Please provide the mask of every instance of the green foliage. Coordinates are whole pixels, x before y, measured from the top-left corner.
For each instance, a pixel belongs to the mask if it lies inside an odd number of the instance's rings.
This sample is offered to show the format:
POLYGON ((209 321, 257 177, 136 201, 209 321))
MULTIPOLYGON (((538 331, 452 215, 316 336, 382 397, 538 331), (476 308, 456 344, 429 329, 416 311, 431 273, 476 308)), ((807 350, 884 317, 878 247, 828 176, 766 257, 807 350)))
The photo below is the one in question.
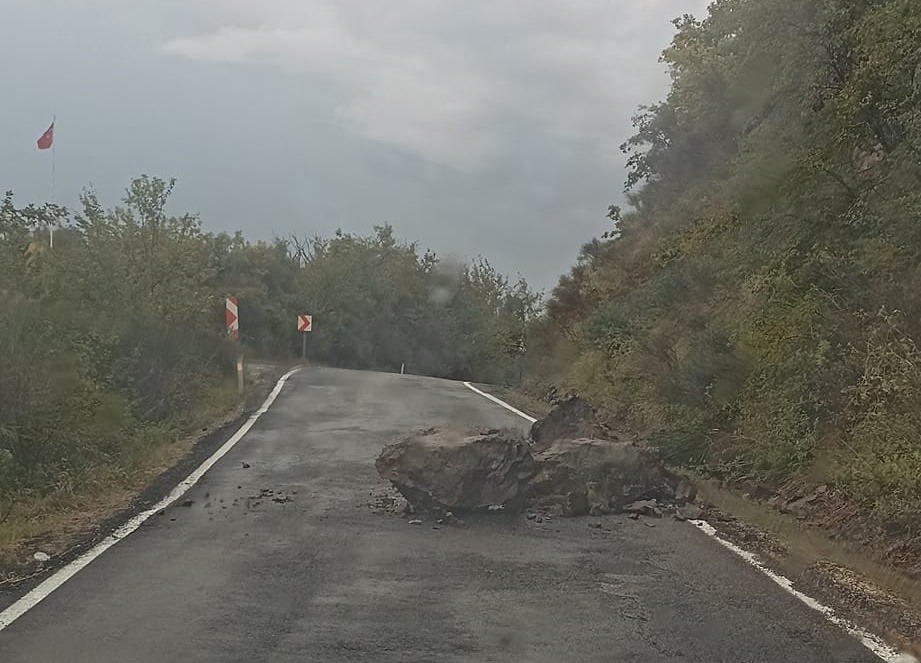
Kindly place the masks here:
POLYGON ((440 262, 432 252, 420 253, 415 245, 396 242, 391 226, 380 226, 370 238, 341 233, 330 239, 317 238, 305 243, 305 263, 298 275, 301 308, 315 315, 314 331, 310 337, 312 357, 337 365, 398 371, 403 363, 410 372, 469 380, 504 382, 517 378, 529 320, 533 317, 537 301, 524 282, 511 283, 483 260, 465 266, 440 262))
POLYGON ((850 348, 852 361, 859 362, 861 370, 857 381, 846 390, 849 401, 849 419, 844 442, 849 452, 837 458, 837 478, 853 495, 885 516, 895 515, 900 522, 905 521, 917 532, 921 526, 912 518, 921 506, 921 486, 917 480, 921 469, 921 445, 918 440, 918 432, 921 428, 921 351, 904 327, 906 319, 901 312, 882 310, 873 316, 863 316, 866 321, 864 345, 850 348))
POLYGON ((0 205, 0 331, 0 521, 18 499, 85 487, 101 466, 111 478, 128 474, 146 452, 186 430, 232 375, 238 354, 287 358, 301 351, 294 318, 300 313, 313 313, 316 331, 311 334, 310 359, 344 366, 396 370, 474 380, 505 382, 518 379, 528 328, 538 302, 524 282, 510 282, 483 260, 466 265, 445 264, 433 254, 397 241, 390 226, 378 227, 369 238, 338 232, 333 238, 249 243, 240 235, 205 233, 195 215, 171 215, 166 208, 175 183, 143 175, 130 183, 121 205, 106 210, 92 190, 84 191, 79 215, 55 206, 17 208, 9 192, 0 205), (238 296, 242 331, 240 347, 227 338, 224 328, 224 297, 238 296), (53 251, 47 241, 47 226, 56 227, 53 251))
POLYGON ((921 357, 915 343, 921 333, 921 194, 921 120, 918 115, 921 17, 914 0, 717 0, 702 21, 687 16, 676 21, 677 35, 663 56, 673 79, 667 100, 641 109, 634 121, 637 133, 623 145, 630 171, 627 196, 634 209, 616 212, 610 240, 592 243, 553 293, 532 345, 567 358, 530 360, 528 382, 547 392, 575 391, 655 437, 672 460, 705 468, 719 475, 780 483, 800 477, 834 481, 852 497, 878 508, 889 519, 921 507, 917 478, 921 465, 921 357))

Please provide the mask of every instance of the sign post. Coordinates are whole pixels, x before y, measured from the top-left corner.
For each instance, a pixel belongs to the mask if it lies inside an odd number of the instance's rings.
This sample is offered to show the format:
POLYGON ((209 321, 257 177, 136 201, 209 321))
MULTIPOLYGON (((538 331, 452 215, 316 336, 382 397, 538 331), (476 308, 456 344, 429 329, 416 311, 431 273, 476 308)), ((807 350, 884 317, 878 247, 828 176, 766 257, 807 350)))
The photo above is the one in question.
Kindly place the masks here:
POLYGON ((307 340, 307 335, 312 329, 312 315, 304 314, 298 315, 297 324, 297 330, 302 333, 302 358, 306 358, 307 340))
POLYGON ((235 340, 239 339, 238 301, 236 296, 229 296, 226 298, 225 311, 225 318, 227 333, 235 340))
MULTIPOLYGON (((225 304, 225 322, 228 335, 235 340, 239 340, 239 328, 238 305, 237 297, 233 296, 227 296, 225 304)), ((245 387, 243 359, 242 352, 238 352, 237 373, 238 394, 242 397, 244 393, 245 387)))

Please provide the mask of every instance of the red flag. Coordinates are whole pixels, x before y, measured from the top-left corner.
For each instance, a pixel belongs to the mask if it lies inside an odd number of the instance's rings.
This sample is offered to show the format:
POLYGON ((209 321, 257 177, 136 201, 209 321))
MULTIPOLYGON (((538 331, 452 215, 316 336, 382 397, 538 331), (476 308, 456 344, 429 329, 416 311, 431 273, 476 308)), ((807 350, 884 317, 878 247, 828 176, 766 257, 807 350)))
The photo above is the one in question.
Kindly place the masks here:
POLYGON ((52 147, 54 135, 54 122, 52 122, 48 129, 47 129, 37 141, 37 145, 39 150, 43 150, 48 149, 52 147))

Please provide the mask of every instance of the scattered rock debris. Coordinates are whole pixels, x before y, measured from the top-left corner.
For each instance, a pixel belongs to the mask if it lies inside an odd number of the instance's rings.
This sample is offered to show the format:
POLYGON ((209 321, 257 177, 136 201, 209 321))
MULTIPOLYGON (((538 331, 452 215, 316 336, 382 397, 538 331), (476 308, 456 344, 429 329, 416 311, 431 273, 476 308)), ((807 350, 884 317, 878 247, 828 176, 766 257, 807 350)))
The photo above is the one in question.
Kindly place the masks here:
POLYGON ((659 518, 663 515, 661 510, 658 505, 658 501, 654 499, 650 499, 646 500, 639 500, 627 505, 623 509, 623 511, 629 513, 635 513, 640 515, 659 518))
POLYGON ((252 466, 247 462, 243 461, 242 464, 242 468, 244 469, 248 469, 252 466))
POLYGON ((370 491, 367 506, 371 509, 372 513, 379 515, 400 515, 412 512, 409 504, 403 496, 391 486, 389 485, 379 491, 370 491))

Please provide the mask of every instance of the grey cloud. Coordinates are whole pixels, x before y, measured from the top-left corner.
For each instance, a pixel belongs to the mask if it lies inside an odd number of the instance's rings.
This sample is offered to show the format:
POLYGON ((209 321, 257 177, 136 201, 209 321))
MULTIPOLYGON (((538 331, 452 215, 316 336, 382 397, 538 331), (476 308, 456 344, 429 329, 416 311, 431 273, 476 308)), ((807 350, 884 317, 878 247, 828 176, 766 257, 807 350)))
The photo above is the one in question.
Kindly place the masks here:
POLYGON ((34 153, 34 140, 53 105, 59 116, 59 197, 71 203, 80 187, 91 181, 111 200, 130 175, 145 172, 179 176, 175 206, 199 210, 209 229, 244 229, 251 237, 330 231, 338 227, 365 232, 375 222, 392 221, 399 234, 445 253, 486 256, 505 272, 519 271, 542 288, 551 285, 573 260, 580 244, 606 229, 605 207, 620 198, 624 159, 616 147, 630 134, 629 118, 638 104, 662 98, 668 84, 657 56, 670 38, 672 16, 704 11, 705 0, 405 0, 398 3, 360 0, 164 0, 157 3, 89 0, 78 7, 66 0, 11 0, 13 21, 0 21, 0 58, 19 63, 8 85, 32 95, 12 95, 0 112, 5 159, 0 164, 0 186, 37 201, 46 195, 46 155, 34 153), (62 40, 46 40, 42 34, 69 34, 62 40))
POLYGON ((441 0, 406 2, 382 14, 381 3, 370 0, 314 0, 308 1, 268 0, 258 16, 235 0, 216 1, 215 6, 233 13, 250 25, 221 26, 209 33, 175 38, 163 45, 165 51, 204 61, 273 66, 319 83, 334 81, 344 88, 337 115, 356 134, 403 149, 445 166, 468 170, 484 167, 516 146, 503 128, 511 120, 528 127, 542 139, 563 141, 590 136, 601 155, 609 155, 623 137, 612 131, 621 119, 610 112, 639 97, 652 96, 663 87, 654 59, 637 62, 646 38, 639 29, 650 16, 668 17, 666 0, 637 3, 576 2, 501 0, 484 4, 441 0))

